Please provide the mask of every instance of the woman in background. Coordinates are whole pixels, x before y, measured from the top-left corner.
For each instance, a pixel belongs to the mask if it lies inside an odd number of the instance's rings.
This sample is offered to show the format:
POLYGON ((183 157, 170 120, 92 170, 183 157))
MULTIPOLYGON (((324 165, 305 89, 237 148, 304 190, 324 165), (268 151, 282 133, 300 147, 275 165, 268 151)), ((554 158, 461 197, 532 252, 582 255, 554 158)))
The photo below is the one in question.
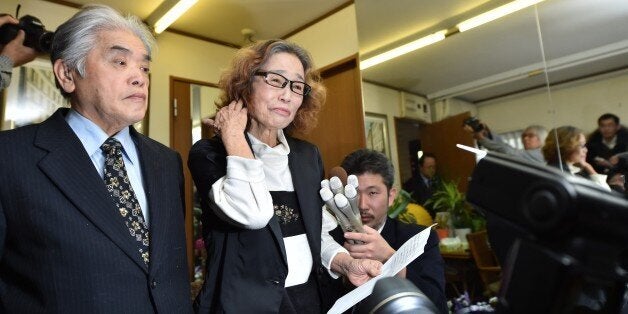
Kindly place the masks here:
POLYGON ((201 198, 203 231, 208 255, 206 281, 194 305, 199 313, 324 313, 335 300, 332 278, 343 274, 356 286, 379 274, 380 262, 363 259, 354 259, 328 235, 328 231, 336 227, 335 221, 324 220, 322 212, 322 202, 318 193, 324 170, 318 148, 310 143, 290 137, 292 131, 306 132, 314 127, 318 113, 325 99, 325 90, 307 52, 299 46, 280 40, 269 40, 244 48, 237 52, 230 68, 221 76, 220 85, 223 92, 217 106, 219 110, 214 119, 207 122, 219 133, 213 138, 195 143, 190 152, 188 164, 201 198))
POLYGON ((578 128, 571 126, 561 126, 549 132, 542 150, 548 165, 559 168, 562 166, 563 171, 589 179, 604 188, 610 190, 609 186, 606 182, 607 176, 602 174, 598 174, 592 166, 586 162, 587 149, 586 145, 586 139, 584 133, 578 128))

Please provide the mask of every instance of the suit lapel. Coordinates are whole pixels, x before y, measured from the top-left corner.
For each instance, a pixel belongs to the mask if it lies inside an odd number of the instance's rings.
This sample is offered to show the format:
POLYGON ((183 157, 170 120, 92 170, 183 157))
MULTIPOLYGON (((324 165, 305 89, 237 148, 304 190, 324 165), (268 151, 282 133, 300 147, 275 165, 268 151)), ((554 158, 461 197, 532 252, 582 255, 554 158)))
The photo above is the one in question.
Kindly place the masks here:
POLYGON ((103 179, 99 175, 78 137, 74 133, 64 119, 67 109, 60 109, 51 117, 40 125, 33 144, 49 152, 39 163, 39 167, 71 202, 99 229, 113 242, 142 268, 147 271, 146 267, 138 254, 136 245, 132 240, 125 226, 123 221, 106 189, 103 179))
POLYGON ((160 244, 165 242, 167 234, 166 230, 168 222, 168 209, 164 207, 160 197, 166 191, 160 190, 164 185, 159 184, 166 180, 163 175, 165 170, 160 165, 160 160, 158 152, 153 149, 150 145, 147 145, 147 141, 131 127, 131 134, 137 148, 141 166, 144 185, 147 200, 150 226, 150 263, 151 271, 157 269, 159 264, 163 259, 165 246, 160 244))
POLYGON ((313 258, 315 262, 320 260, 320 236, 322 220, 321 216, 322 205, 317 208, 316 207, 320 202, 318 198, 318 192, 317 188, 320 183, 320 174, 315 171, 317 168, 312 166, 312 162, 319 156, 310 156, 305 152, 300 150, 300 146, 298 146, 292 138, 286 137, 290 146, 291 152, 288 159, 290 171, 292 175, 293 186, 297 196, 306 233, 312 252, 319 252, 318 254, 313 254, 313 258))

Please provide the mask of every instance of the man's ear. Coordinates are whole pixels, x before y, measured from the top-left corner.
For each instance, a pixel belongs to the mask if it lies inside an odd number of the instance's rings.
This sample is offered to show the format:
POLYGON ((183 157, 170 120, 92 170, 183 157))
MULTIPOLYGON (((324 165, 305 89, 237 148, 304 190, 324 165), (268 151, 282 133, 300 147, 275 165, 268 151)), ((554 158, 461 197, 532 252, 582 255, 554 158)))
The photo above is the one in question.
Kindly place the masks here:
POLYGON ((62 89, 67 93, 72 93, 76 88, 74 80, 74 72, 68 68, 66 64, 60 59, 59 59, 54 62, 53 66, 53 70, 57 80, 62 89))
POLYGON ((396 187, 393 186, 389 191, 388 200, 388 206, 390 207, 392 205, 397 194, 397 190, 396 187))

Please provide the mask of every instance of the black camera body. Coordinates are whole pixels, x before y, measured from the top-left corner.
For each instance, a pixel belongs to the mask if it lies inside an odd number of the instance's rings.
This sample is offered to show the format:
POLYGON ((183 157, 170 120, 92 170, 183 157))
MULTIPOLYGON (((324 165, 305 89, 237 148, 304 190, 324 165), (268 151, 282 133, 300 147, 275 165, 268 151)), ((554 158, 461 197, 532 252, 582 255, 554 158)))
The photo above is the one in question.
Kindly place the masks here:
POLYGON ((470 126, 473 130, 475 132, 479 132, 483 130, 484 130, 484 126, 480 121, 480 120, 475 117, 472 117, 465 119, 463 123, 466 125, 470 126))
POLYGON ((25 15, 19 19, 19 24, 6 23, 0 27, 0 44, 5 45, 16 37, 20 29, 24 30, 25 33, 24 46, 32 48, 40 52, 49 53, 51 49, 52 40, 55 32, 47 31, 44 26, 38 18, 29 15, 25 15))

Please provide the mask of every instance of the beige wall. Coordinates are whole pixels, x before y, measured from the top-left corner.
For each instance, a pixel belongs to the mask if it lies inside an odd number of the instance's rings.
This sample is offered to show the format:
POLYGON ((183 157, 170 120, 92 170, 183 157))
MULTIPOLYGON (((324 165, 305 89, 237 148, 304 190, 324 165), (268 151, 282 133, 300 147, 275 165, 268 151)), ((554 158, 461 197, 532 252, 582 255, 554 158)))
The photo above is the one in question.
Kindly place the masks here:
POLYGON ((310 27, 288 38, 288 40, 292 41, 300 45, 309 51, 314 59, 315 66, 321 68, 355 54, 358 52, 357 24, 356 25, 355 5, 352 4, 310 27))
POLYGON ((618 76, 604 78, 599 77, 552 88, 552 97, 553 107, 550 103, 548 95, 544 89, 482 104, 478 108, 478 116, 489 124, 494 131, 498 133, 522 129, 531 124, 540 124, 548 128, 564 125, 573 125, 580 128, 587 133, 593 131, 597 125, 597 118, 601 115, 608 112, 618 115, 624 125, 628 120, 628 73, 624 73, 618 76))

